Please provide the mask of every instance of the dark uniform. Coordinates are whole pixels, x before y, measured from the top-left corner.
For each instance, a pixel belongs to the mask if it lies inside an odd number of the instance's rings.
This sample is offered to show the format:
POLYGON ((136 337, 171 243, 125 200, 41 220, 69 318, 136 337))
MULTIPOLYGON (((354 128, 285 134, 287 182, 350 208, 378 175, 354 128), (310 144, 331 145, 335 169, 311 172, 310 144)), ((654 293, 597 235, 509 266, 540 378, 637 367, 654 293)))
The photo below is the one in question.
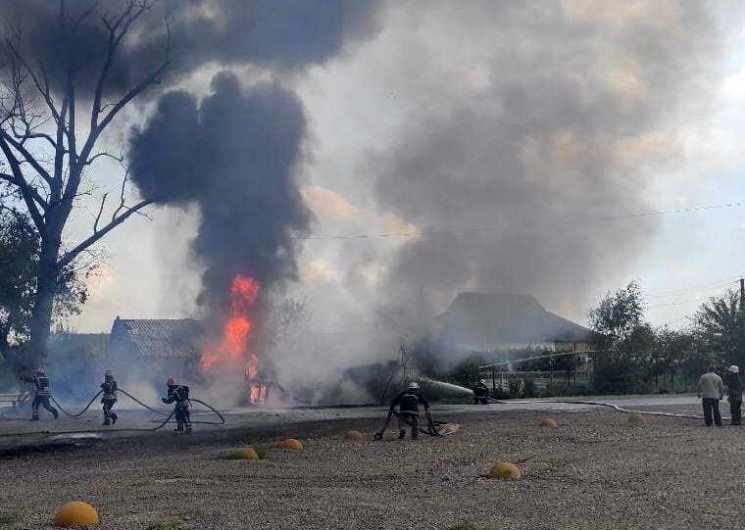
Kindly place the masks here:
POLYGON ((56 420, 58 417, 58 411, 50 403, 51 392, 50 391, 50 382, 44 371, 40 370, 36 372, 35 377, 23 377, 22 380, 35 385, 35 396, 32 405, 32 421, 39 421, 39 407, 42 406, 53 415, 56 420))
POLYGON ((405 438, 407 422, 411 424, 411 438, 415 440, 418 436, 419 411, 418 406, 421 403, 424 407, 428 415, 429 403, 421 393, 418 387, 411 387, 396 397, 391 404, 388 415, 389 419, 394 412, 397 404, 399 408, 398 419, 399 439, 405 438))
POLYGON ((190 433, 192 429, 190 420, 189 403, 189 387, 185 385, 178 385, 171 379, 168 380, 168 398, 161 398, 164 403, 169 404, 175 402, 175 417, 177 424, 175 431, 190 433))
POLYGON ((740 376, 738 367, 732 366, 729 370, 724 379, 724 382, 727 388, 728 399, 730 404, 731 420, 731 425, 741 425, 742 421, 741 411, 743 396, 743 382, 740 376), (737 368, 737 372, 733 370, 737 368))
POLYGON ((117 414, 112 411, 112 409, 117 400, 117 383, 110 371, 105 372, 105 381, 99 386, 103 391, 103 395, 101 402, 103 405, 104 421, 103 425, 108 425, 115 424, 118 418, 117 414))
POLYGON ((473 389, 474 397, 474 405, 481 403, 482 404, 488 404, 488 396, 489 390, 487 386, 484 381, 480 381, 475 385, 473 389))

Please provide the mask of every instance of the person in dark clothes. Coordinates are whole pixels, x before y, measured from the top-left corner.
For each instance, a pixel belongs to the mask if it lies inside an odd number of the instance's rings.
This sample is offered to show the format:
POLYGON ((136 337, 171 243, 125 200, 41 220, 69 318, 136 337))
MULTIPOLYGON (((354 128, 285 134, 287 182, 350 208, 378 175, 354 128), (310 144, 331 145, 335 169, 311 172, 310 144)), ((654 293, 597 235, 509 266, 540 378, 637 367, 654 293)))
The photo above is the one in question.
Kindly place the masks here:
POLYGON ((731 425, 742 425, 742 419, 741 412, 743 393, 743 382, 739 372, 739 368, 737 365, 733 365, 728 368, 728 373, 725 375, 724 382, 727 388, 728 400, 730 404, 731 421, 731 425))
POLYGON ((488 396, 489 390, 485 380, 481 379, 473 388, 474 398, 474 406, 480 403, 485 405, 488 404, 488 396))
POLYGON ((175 403, 175 417, 177 424, 175 431, 189 433, 193 430, 190 420, 189 403, 189 387, 185 385, 178 385, 172 377, 167 380, 168 392, 168 396, 161 399, 165 404, 175 403))
POLYGON ((721 428, 722 422, 719 407, 719 402, 722 398, 725 391, 723 382, 720 376, 714 372, 714 366, 708 368, 707 372, 700 377, 697 388, 697 393, 698 397, 702 398, 702 403, 704 414, 705 426, 712 426, 712 415, 715 424, 721 428))
POLYGON ((429 410, 429 403, 422 394, 418 383, 413 382, 408 385, 407 390, 396 396, 390 406, 384 427, 375 436, 376 439, 381 439, 395 411, 396 406, 398 406, 398 419, 399 439, 403 439, 406 434, 406 429, 407 425, 411 424, 411 440, 417 440, 419 431, 419 404, 424 406, 428 421, 431 429, 435 428, 429 410))
POLYGON ((33 377, 21 377, 23 381, 34 384, 35 388, 35 396, 32 405, 32 416, 31 421, 39 421, 39 407, 42 406, 54 416, 54 420, 58 418, 58 411, 50 403, 51 394, 50 387, 50 382, 43 368, 39 368, 33 377))
POLYGON ((117 414, 112 411, 112 409, 117 400, 117 383, 111 370, 105 370, 105 381, 100 386, 103 391, 103 396, 101 402, 103 405, 104 421, 103 425, 107 426, 113 424, 115 424, 118 418, 117 414))

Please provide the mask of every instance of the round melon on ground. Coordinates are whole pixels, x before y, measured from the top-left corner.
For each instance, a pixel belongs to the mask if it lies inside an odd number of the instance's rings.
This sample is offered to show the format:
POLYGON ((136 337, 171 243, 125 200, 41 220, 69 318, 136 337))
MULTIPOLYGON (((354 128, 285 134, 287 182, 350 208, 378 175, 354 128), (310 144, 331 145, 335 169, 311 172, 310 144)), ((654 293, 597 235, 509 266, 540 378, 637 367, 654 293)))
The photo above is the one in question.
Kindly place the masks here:
POLYGON ((489 471, 488 475, 492 478, 508 480, 519 480, 522 474, 518 466, 510 462, 501 461, 493 465, 489 471))
POLYGON ((98 511, 89 504, 81 501, 73 501, 66 504, 59 509, 55 515, 54 520, 55 526, 67 528, 70 527, 77 527, 95 525, 99 523, 98 511))
POLYGON ((541 427, 548 428, 557 428, 558 424, 555 420, 549 417, 546 417, 541 420, 540 425, 541 427))
POLYGON ((298 440, 289 438, 287 439, 283 439, 276 442, 275 447, 295 451, 303 451, 303 444, 298 440))
POLYGON ((365 436, 363 432, 356 430, 349 430, 344 432, 342 436, 344 440, 356 441, 360 441, 364 440, 365 436))
POLYGON ((249 445, 234 450, 230 452, 229 456, 234 459, 247 460, 258 460, 259 456, 257 452, 253 447, 249 445))

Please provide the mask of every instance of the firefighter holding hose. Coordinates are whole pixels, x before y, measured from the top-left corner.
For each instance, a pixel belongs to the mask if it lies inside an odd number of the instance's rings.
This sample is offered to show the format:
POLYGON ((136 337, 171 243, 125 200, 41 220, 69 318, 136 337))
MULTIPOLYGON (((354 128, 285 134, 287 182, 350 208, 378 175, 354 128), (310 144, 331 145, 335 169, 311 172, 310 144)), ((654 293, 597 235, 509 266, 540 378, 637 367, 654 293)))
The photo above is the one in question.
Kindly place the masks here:
POLYGON ((54 420, 58 418, 58 411, 50 403, 51 394, 49 378, 46 376, 46 372, 44 368, 38 368, 33 377, 20 377, 24 382, 33 383, 35 387, 35 396, 32 405, 32 416, 31 421, 39 421, 39 407, 42 406, 54 416, 54 420))
POLYGON ((411 426, 411 439, 414 440, 418 439, 419 403, 424 406, 430 430, 434 432, 434 424, 429 409, 429 403, 421 392, 420 386, 417 382, 413 382, 408 385, 407 390, 397 396, 393 401, 390 407, 384 426, 375 436, 376 439, 382 439, 383 434, 389 423, 392 416, 395 412, 396 405, 398 408, 398 419, 399 439, 403 439, 406 434, 406 428, 407 424, 411 426))
POLYGON ((102 390, 103 394, 101 401, 103 405, 104 421, 103 425, 106 426, 113 424, 115 424, 118 418, 117 414, 112 411, 112 409, 117 400, 117 383, 111 370, 105 370, 105 381, 99 386, 102 390))
POLYGON ((168 393, 167 397, 162 399, 163 403, 169 404, 175 402, 175 417, 177 424, 175 431, 180 432, 191 433, 192 427, 190 420, 189 403, 189 387, 185 385, 180 385, 175 382, 174 377, 167 380, 168 393))
POLYGON ((481 379, 473 388, 474 400, 474 405, 480 404, 480 403, 485 405, 488 404, 488 396, 489 390, 485 380, 481 379))

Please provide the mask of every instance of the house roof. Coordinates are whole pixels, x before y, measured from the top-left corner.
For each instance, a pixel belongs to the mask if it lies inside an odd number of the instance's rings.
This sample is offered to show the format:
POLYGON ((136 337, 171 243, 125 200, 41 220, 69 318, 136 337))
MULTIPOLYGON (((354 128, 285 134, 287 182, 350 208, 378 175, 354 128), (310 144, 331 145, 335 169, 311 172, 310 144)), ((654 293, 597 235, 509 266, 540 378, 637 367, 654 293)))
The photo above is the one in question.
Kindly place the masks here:
POLYGON ((533 296, 520 294, 500 293, 480 293, 471 292, 458 294, 445 313, 437 318, 438 333, 441 339, 453 345, 482 345, 487 348, 502 344, 533 344, 549 342, 579 342, 589 340, 592 334, 590 330, 546 310, 533 296))
POLYGON ((112 345, 121 341, 133 345, 139 354, 146 357, 195 357, 201 354, 199 346, 199 325, 196 320, 188 319, 120 319, 118 316, 113 325, 111 335, 112 345))

